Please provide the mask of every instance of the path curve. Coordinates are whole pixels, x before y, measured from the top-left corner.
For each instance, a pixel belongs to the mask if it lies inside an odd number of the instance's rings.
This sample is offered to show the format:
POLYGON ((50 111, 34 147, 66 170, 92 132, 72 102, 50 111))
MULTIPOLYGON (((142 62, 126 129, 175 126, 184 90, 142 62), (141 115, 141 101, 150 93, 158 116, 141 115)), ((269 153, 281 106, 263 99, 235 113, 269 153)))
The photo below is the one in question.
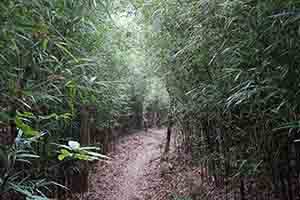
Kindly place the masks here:
POLYGON ((119 140, 115 146, 115 150, 109 156, 113 157, 113 162, 105 164, 99 163, 91 178, 92 180, 92 188, 89 199, 96 200, 150 200, 153 194, 149 193, 154 188, 159 185, 160 177, 158 169, 162 146, 165 136, 165 129, 153 129, 146 132, 139 132, 125 137, 119 140))

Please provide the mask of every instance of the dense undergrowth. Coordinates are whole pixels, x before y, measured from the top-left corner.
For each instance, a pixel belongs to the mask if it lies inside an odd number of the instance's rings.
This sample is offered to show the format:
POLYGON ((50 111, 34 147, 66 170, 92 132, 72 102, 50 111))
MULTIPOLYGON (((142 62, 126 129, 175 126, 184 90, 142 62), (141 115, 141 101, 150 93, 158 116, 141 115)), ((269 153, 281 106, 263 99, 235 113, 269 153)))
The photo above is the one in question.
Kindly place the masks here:
MULTIPOLYGON (((56 186, 67 190, 65 177, 76 172, 80 167, 76 161, 106 159, 102 154, 97 153, 99 149, 95 147, 82 147, 78 144, 81 125, 80 109, 84 106, 93 105, 97 111, 94 123, 100 128, 113 128, 119 121, 121 117, 136 113, 142 118, 143 106, 155 101, 156 97, 147 97, 146 92, 150 94, 152 89, 146 86, 155 84, 147 84, 142 72, 135 69, 136 65, 143 65, 143 61, 139 61, 142 56, 136 52, 132 53, 130 58, 125 57, 138 41, 127 31, 125 24, 119 23, 121 15, 114 10, 121 3, 103 0, 36 0, 32 1, 22 0, 5 0, 0 2, 0 88, 1 92, 0 105, 0 116, 1 128, 5 129, 0 138, 8 141, 1 141, 0 156, 0 198, 17 199, 46 199, 50 197, 59 196, 56 186)), ((140 128, 142 122, 138 123, 135 128, 140 128)))
POLYGON ((299 183, 292 183, 295 178, 299 176, 299 151, 297 143, 298 136, 299 104, 299 40, 299 2, 294 0, 282 1, 278 0, 264 1, 248 0, 244 1, 234 0, 186 1, 169 0, 165 1, 155 1, 144 10, 153 25, 160 23, 159 28, 149 34, 149 47, 154 50, 148 52, 154 59, 158 59, 161 65, 160 72, 166 80, 166 85, 171 98, 172 108, 175 125, 178 130, 184 151, 192 154, 194 159, 208 167, 212 177, 225 177, 233 183, 240 183, 240 178, 247 180, 259 179, 258 183, 262 183, 262 188, 283 194, 282 199, 292 198, 295 188, 299 183))
MULTIPOLYGON (((106 123, 112 119, 111 111, 117 111, 124 108, 118 103, 113 101, 117 98, 121 102, 122 88, 119 84, 115 85, 111 82, 119 80, 118 76, 117 61, 113 59, 113 52, 107 48, 104 39, 108 31, 100 21, 107 20, 106 5, 98 6, 96 1, 47 1, 43 0, 31 1, 13 0, 15 1, 1 1, 0 6, 1 12, 0 17, 1 21, 0 48, 1 84, 1 123, 2 127, 12 126, 8 133, 13 134, 13 137, 17 136, 17 140, 2 144, 0 151, 1 159, 0 190, 1 198, 19 198, 25 197, 29 199, 47 199, 46 196, 53 196, 54 185, 64 187, 64 182, 59 181, 65 174, 60 169, 68 170, 67 166, 71 160, 95 160, 100 154, 92 153, 81 147, 75 142, 69 142, 69 146, 60 146, 71 140, 78 140, 79 128, 78 110, 82 104, 95 104, 101 109, 105 106, 110 110, 102 110, 101 114, 107 117, 102 123, 106 123)), ((9 137, 5 135, 1 137, 9 137)))

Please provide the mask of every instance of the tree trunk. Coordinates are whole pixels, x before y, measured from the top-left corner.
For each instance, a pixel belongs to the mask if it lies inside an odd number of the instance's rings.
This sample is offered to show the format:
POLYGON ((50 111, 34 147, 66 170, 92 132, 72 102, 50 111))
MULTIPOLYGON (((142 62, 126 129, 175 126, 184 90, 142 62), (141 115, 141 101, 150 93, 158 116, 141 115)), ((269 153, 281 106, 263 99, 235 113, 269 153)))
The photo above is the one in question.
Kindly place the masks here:
POLYGON ((167 154, 169 152, 171 139, 172 129, 172 119, 171 114, 169 114, 168 119, 168 123, 167 134, 167 138, 164 151, 164 154, 167 154))

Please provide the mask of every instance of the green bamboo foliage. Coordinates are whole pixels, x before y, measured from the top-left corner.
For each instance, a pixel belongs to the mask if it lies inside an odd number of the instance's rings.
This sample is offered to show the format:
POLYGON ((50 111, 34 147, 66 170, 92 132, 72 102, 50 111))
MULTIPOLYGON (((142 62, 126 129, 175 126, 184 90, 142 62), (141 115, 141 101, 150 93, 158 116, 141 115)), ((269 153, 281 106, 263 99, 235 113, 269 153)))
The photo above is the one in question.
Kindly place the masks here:
POLYGON ((126 93, 129 87, 123 80, 126 75, 126 66, 120 65, 122 58, 118 57, 118 44, 113 44, 110 36, 114 29, 109 11, 113 1, 101 0, 35 0, 31 1, 23 0, 5 0, 0 2, 0 97, 0 124, 6 125, 13 122, 17 126, 18 136, 14 144, 0 146, 0 198, 12 198, 15 192, 18 198, 37 199, 44 199, 55 194, 54 185, 64 187, 58 183, 62 175, 57 173, 57 169, 66 168, 65 161, 59 162, 57 155, 59 151, 58 146, 53 144, 64 144, 70 139, 78 140, 79 120, 79 109, 81 105, 96 105, 98 110, 97 121, 98 126, 109 126, 118 119, 119 114, 128 111, 128 97, 126 93), (116 45, 113 50, 110 45, 116 45))
MULTIPOLYGON (((299 35, 299 3, 295 1, 257 1, 253 0, 245 1, 227 1, 223 0, 201 1, 183 1, 170 0, 152 3, 153 15, 148 19, 153 22, 159 18, 161 23, 161 31, 150 33, 149 42, 149 47, 160 53, 150 54, 161 63, 160 72, 164 74, 169 93, 176 102, 177 108, 177 126, 184 133, 185 141, 190 137, 198 138, 197 142, 185 145, 194 145, 194 155, 203 161, 208 161, 213 173, 221 173, 234 177, 263 175, 276 176, 277 172, 272 169, 282 163, 288 168, 287 160, 292 156, 293 140, 298 127, 295 123, 285 123, 299 120, 299 80, 298 59, 299 43, 297 39, 299 35), (229 164, 230 169, 225 171, 229 164), (193 136, 189 135, 192 130, 193 136)), ((273 180, 273 185, 278 182, 273 180)))

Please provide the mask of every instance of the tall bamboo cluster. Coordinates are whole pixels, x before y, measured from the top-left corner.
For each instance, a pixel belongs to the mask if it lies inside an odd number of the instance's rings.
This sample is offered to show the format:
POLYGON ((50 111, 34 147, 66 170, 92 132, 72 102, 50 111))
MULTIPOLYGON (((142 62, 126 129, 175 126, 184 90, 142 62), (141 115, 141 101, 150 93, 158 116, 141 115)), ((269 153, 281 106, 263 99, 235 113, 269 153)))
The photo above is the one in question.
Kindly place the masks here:
MULTIPOLYGON (((187 152, 192 153, 194 159, 208 165, 212 176, 219 177, 226 177, 226 181, 237 183, 240 179, 250 183, 252 179, 258 178, 263 187, 283 194, 283 199, 292 199, 299 185, 299 147, 298 143, 299 135, 299 78, 299 53, 300 46, 299 11, 300 5, 298 1, 292 0, 283 1, 279 0, 262 1, 254 0, 214 0, 188 1, 166 0, 153 3, 152 8, 153 12, 152 17, 153 21, 159 21, 161 28, 150 33, 149 46, 157 51, 151 55, 155 58, 160 60, 161 70, 171 97, 174 101, 174 117, 183 142, 183 149, 187 152)), ((247 188, 246 183, 240 183, 243 187, 247 188)))
POLYGON ((93 119, 93 123, 100 127, 110 127, 122 112, 126 113, 128 109, 128 99, 130 95, 125 95, 130 86, 122 81, 127 75, 127 66, 120 64, 122 59, 116 53, 121 46, 112 41, 114 36, 118 38, 120 32, 114 31, 115 35, 111 34, 113 28, 110 16, 111 1, 99 0, 2 0, 0 4, 0 133, 0 199, 46 199, 57 196, 55 186, 63 187, 66 173, 76 173, 76 160, 89 159, 84 155, 78 154, 77 158, 72 159, 66 148, 60 144, 67 145, 69 141, 79 141, 80 119, 80 108, 84 105, 96 105, 98 112, 93 119))

